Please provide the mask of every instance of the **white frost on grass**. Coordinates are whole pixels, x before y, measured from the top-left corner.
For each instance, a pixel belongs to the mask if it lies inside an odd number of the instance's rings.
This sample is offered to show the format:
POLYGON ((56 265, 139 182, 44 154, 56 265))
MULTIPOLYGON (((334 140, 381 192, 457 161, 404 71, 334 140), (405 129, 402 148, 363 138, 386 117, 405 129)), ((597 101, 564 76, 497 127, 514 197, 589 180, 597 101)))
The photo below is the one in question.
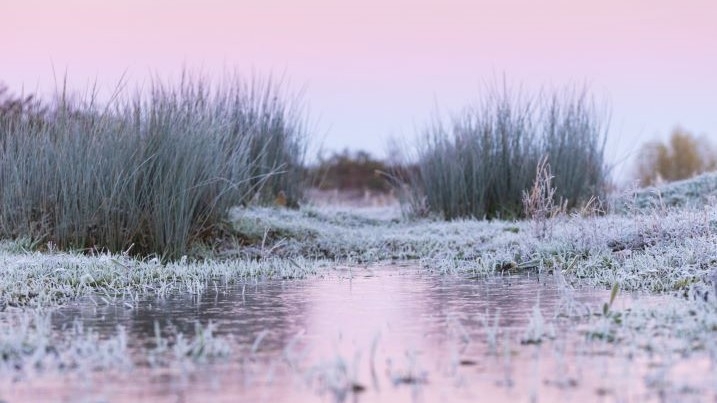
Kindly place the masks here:
POLYGON ((52 327, 49 313, 36 312, 32 313, 16 312, 4 317, 0 332, 0 371, 30 376, 42 373, 62 371, 87 371, 117 369, 129 369, 133 367, 131 357, 128 351, 126 331, 119 326, 114 336, 101 338, 98 333, 84 327, 79 322, 75 322, 58 337, 52 327))
MULTIPOLYGON (((241 243, 212 259, 162 264, 156 260, 139 260, 124 255, 26 252, 27 246, 24 242, 0 242, 0 305, 6 325, 0 336, 2 363, 6 368, 69 367, 99 368, 127 358, 121 329, 113 339, 100 340, 90 331, 75 329, 60 338, 48 334, 47 320, 35 315, 79 297, 91 295, 105 303, 122 303, 145 295, 162 297, 172 292, 201 293, 211 284, 227 284, 247 278, 300 278, 323 273, 330 267, 347 264, 415 261, 427 271, 474 276, 525 272, 554 273, 567 288, 578 285, 612 287, 617 283, 620 290, 667 294, 670 303, 627 310, 610 310, 610 314, 590 320, 583 332, 630 351, 647 336, 652 345, 645 347, 664 356, 700 350, 717 360, 717 344, 712 340, 717 324, 717 300, 713 283, 717 266, 717 210, 713 204, 687 203, 677 209, 665 203, 643 207, 635 201, 627 213, 594 216, 563 215, 552 219, 550 236, 537 238, 529 222, 462 220, 447 222, 435 219, 407 220, 384 214, 372 215, 359 211, 307 208, 296 210, 269 208, 234 209, 231 216, 241 243), (73 362, 76 357, 84 357, 81 365, 73 362), (15 321, 7 319, 17 313, 15 321)), ((193 340, 183 338, 171 348, 155 352, 155 362, 164 365, 182 357, 205 357, 200 352, 215 356, 232 355, 224 340, 214 337, 211 328, 199 328, 193 340)), ((689 191, 675 196, 695 200, 689 191)), ((536 320, 534 330, 550 325, 536 320)), ((546 332, 538 331, 530 340, 542 338, 546 332)))
POLYGON ((359 263, 373 263, 389 260, 433 260, 447 258, 476 259, 505 251, 503 246, 516 238, 514 232, 524 230, 526 224, 495 221, 463 220, 459 221, 379 219, 342 211, 331 212, 309 208, 298 211, 267 208, 233 209, 232 216, 237 231, 258 244, 258 250, 248 250, 244 252, 260 254, 260 250, 272 250, 273 255, 330 259, 359 263))
POLYGON ((318 272, 329 263, 299 258, 281 259, 273 258, 257 260, 214 261, 189 262, 185 261, 163 264, 154 259, 145 261, 119 255, 101 254, 93 256, 69 253, 0 253, 0 311, 9 307, 49 308, 83 296, 94 295, 104 298, 107 303, 118 300, 132 300, 146 295, 163 297, 172 292, 200 293, 211 283, 229 284, 242 279, 262 277, 271 278, 302 278, 318 272))
POLYGON ((696 284, 711 285, 710 274, 717 266, 717 209, 708 206, 691 208, 669 208, 651 209, 627 215, 619 214, 592 216, 564 215, 554 219, 552 236, 537 238, 527 222, 463 220, 447 222, 439 220, 382 220, 345 212, 329 214, 316 209, 282 210, 264 208, 234 209, 233 217, 237 230, 258 246, 242 249, 239 254, 281 257, 303 257, 335 260, 345 263, 364 264, 411 259, 420 263, 427 271, 473 275, 484 275, 530 271, 549 273, 559 269, 569 283, 608 287, 618 282, 622 289, 658 292, 685 290, 696 284))
POLYGON ((16 244, 5 242, 0 247, 0 308, 11 306, 50 307, 85 295, 97 294, 109 301, 135 298, 142 295, 164 296, 169 292, 201 293, 207 284, 232 282, 240 279, 260 277, 299 278, 322 273, 324 269, 336 264, 367 264, 391 261, 412 261, 432 272, 482 276, 507 272, 513 274, 527 271, 546 273, 559 271, 568 283, 608 287, 619 282, 621 289, 656 292, 677 291, 685 292, 691 288, 713 289, 712 279, 717 263, 717 209, 707 206, 700 208, 662 208, 624 214, 585 217, 565 215, 553 219, 551 236, 539 238, 534 235, 529 222, 458 220, 449 222, 433 219, 412 220, 382 219, 344 211, 325 211, 313 208, 298 210, 267 208, 233 209, 232 218, 241 244, 207 260, 188 262, 185 258, 178 262, 162 264, 155 260, 140 260, 121 255, 99 254, 92 256, 73 253, 26 253, 16 244))
POLYGON ((618 196, 612 201, 613 209, 619 213, 632 211, 636 209, 641 210, 651 209, 657 207, 697 207, 711 203, 717 198, 717 172, 708 172, 692 178, 664 184, 660 186, 654 186, 636 190, 618 196))

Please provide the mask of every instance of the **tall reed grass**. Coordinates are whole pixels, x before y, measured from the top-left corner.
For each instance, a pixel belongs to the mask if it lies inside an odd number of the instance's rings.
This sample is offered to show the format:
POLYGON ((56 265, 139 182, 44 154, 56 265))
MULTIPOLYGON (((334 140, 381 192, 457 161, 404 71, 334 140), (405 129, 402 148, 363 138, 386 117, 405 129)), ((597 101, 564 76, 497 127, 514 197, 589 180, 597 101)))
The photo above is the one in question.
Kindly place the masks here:
POLYGON ((198 242, 208 241, 222 231, 228 209, 235 205, 271 199, 280 190, 294 200, 301 197, 301 181, 297 179, 303 165, 305 138, 303 119, 295 101, 289 100, 272 80, 245 81, 235 77, 213 86, 202 80, 185 76, 178 85, 167 85, 155 80, 148 92, 126 97, 116 97, 102 106, 92 97, 82 100, 68 96, 65 90, 53 101, 40 119, 6 115, 0 117, 0 236, 7 238, 30 237, 38 243, 51 242, 61 248, 92 248, 158 255, 170 259, 183 255, 198 242))
POLYGON ((409 171, 408 179, 409 192, 404 199, 409 211, 416 213, 431 212, 439 214, 448 219, 467 217, 506 218, 523 217, 522 194, 534 183, 538 162, 545 156, 554 173, 555 198, 567 200, 567 208, 573 208, 595 196, 603 195, 608 173, 604 160, 605 125, 597 108, 585 90, 570 89, 532 97, 513 91, 504 85, 487 88, 485 98, 475 106, 466 109, 446 122, 437 118, 419 138, 417 150, 417 168, 409 171))

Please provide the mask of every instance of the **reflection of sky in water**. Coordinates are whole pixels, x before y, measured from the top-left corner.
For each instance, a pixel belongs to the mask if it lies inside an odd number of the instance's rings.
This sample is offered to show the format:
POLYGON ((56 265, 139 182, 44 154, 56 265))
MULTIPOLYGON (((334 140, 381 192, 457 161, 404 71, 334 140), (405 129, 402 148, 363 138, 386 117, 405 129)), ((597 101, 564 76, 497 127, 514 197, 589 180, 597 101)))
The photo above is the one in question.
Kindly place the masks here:
MULTIPOLYGON (((112 335, 118 323, 126 327, 132 348, 153 346, 154 324, 157 320, 165 333, 182 332, 192 338, 195 321, 216 323, 218 335, 230 337, 235 346, 232 361, 205 367, 187 378, 177 368, 158 373, 139 367, 135 373, 105 380, 100 373, 93 375, 97 380, 63 393, 68 397, 106 396, 116 399, 235 401, 237 395, 244 401, 314 401, 323 378, 336 375, 337 359, 342 358, 351 374, 367 391, 358 395, 360 401, 457 401, 526 400, 534 393, 545 399, 594 399, 599 388, 628 397, 644 396, 645 364, 611 356, 612 346, 603 342, 585 343, 582 334, 574 331, 575 320, 556 319, 556 315, 599 311, 610 292, 563 287, 551 275, 539 279, 535 276, 477 279, 419 275, 408 269, 383 268, 374 270, 354 269, 351 278, 347 270, 326 278, 294 281, 258 281, 223 289, 210 287, 200 296, 179 296, 140 302, 135 309, 97 306, 90 303, 65 307, 52 318, 57 329, 79 318, 87 326, 112 335), (520 345, 536 303, 558 337, 541 345, 520 345), (396 386, 391 382, 407 374, 427 380, 426 384, 396 386), (501 330, 495 334, 496 347, 492 350, 486 324, 492 325, 497 314, 501 330), (255 356, 249 352, 259 334, 265 334, 255 356)), ((10 396, 34 396, 30 386, 10 396)), ((623 307, 632 299, 620 296, 615 307, 623 307)), ((52 380, 41 387, 52 390, 52 380)), ((330 402, 332 395, 325 392, 324 399, 330 402)))
MULTIPOLYGON (((381 269, 373 271, 360 269, 323 279, 251 282, 226 288, 209 288, 200 296, 184 295, 140 302, 136 309, 129 309, 121 304, 107 306, 91 304, 78 304, 63 309, 52 318, 58 328, 78 318, 87 326, 103 332, 115 332, 117 324, 125 325, 134 340, 151 339, 154 335, 154 323, 158 321, 163 329, 192 334, 197 320, 204 324, 210 321, 218 325, 218 334, 231 334, 239 344, 251 344, 259 332, 268 331, 263 343, 267 350, 282 348, 289 337, 302 333, 305 340, 314 342, 323 349, 331 346, 328 340, 370 340, 379 333, 384 341, 394 337, 397 346, 407 347, 424 339, 445 335, 449 323, 459 322, 471 327, 474 336, 477 331, 478 316, 488 313, 492 318, 498 310, 501 327, 523 328, 533 307, 538 301, 546 316, 552 316, 560 303, 566 300, 551 278, 540 283, 537 277, 517 277, 486 280, 417 275, 408 271, 381 269)), ((604 301, 605 292, 585 292, 578 293, 578 299, 593 299, 593 307, 604 301)))

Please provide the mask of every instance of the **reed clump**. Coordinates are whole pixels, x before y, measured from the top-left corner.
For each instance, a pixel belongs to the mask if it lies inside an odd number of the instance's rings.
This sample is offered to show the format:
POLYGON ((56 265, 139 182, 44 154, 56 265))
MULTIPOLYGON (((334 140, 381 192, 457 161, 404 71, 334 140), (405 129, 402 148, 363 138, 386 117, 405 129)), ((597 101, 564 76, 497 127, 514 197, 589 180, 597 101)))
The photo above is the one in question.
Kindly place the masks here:
POLYGON ((536 167, 544 156, 552 168, 556 202, 565 199, 568 210, 577 207, 594 197, 602 197, 607 183, 608 170, 604 161, 605 125, 597 107, 584 89, 566 89, 529 98, 504 86, 488 88, 482 101, 458 114, 447 122, 437 119, 423 133, 418 142, 415 169, 411 170, 407 179, 409 191, 404 198, 409 211, 439 214, 446 219, 470 217, 481 218, 519 218, 524 216, 523 194, 536 180, 536 167))
POLYGON ((157 255, 171 260, 187 253, 196 244, 209 242, 224 230, 226 214, 231 206, 271 200, 281 190, 293 201, 301 197, 300 173, 303 164, 305 136, 302 114, 295 101, 288 99, 278 85, 269 80, 246 81, 235 77, 213 86, 203 79, 194 79, 185 75, 177 86, 154 81, 149 91, 127 97, 117 96, 101 105, 94 96, 85 99, 69 96, 65 90, 42 109, 36 107, 31 117, 16 113, 0 114, 0 238, 30 238, 37 244, 51 244, 63 249, 95 249, 157 255))

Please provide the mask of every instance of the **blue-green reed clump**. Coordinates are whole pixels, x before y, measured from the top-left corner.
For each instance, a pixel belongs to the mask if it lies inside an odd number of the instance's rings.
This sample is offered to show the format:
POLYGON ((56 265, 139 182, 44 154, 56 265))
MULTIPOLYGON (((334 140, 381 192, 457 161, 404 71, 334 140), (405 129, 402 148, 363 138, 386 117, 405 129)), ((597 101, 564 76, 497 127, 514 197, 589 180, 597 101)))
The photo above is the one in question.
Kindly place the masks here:
POLYGON ((89 248, 157 255, 172 259, 187 253, 195 245, 212 240, 224 230, 226 214, 231 206, 271 200, 282 190, 291 202, 302 196, 300 175, 305 152, 305 125, 299 105, 270 80, 245 81, 234 77, 217 86, 185 76, 177 86, 155 81, 148 92, 129 97, 116 97, 102 106, 92 98, 84 101, 62 94, 40 113, 0 114, 0 238, 31 238, 39 244, 51 242, 60 248, 89 248))
POLYGON ((546 155, 554 176, 552 186, 556 188, 555 198, 567 200, 567 208, 577 207, 592 196, 601 197, 604 193, 608 172, 604 159, 605 126, 598 109, 585 91, 568 90, 532 98, 513 93, 504 86, 500 89, 490 88, 482 102, 453 117, 448 124, 437 119, 420 137, 415 169, 409 170, 408 179, 410 191, 404 202, 413 213, 437 213, 448 219, 464 217, 489 218, 514 218, 523 216, 522 193, 534 183, 538 161, 546 155))

